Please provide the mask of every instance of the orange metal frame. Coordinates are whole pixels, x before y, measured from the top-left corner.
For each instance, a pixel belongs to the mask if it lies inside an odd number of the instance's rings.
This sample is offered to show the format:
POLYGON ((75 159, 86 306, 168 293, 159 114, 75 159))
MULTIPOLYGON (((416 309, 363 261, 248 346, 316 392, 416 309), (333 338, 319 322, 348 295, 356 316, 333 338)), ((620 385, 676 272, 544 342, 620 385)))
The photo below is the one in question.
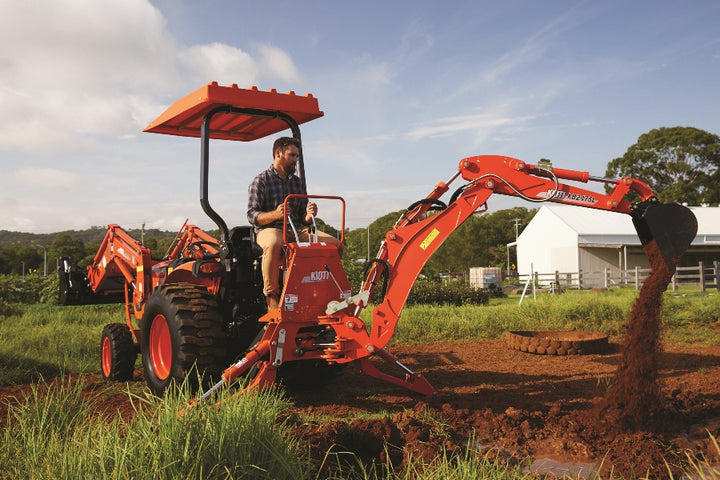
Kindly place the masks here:
MULTIPOLYGON (((216 82, 211 82, 175 102, 162 114, 142 131, 147 132, 193 137, 200 137, 202 121, 208 113, 219 107, 230 107, 236 109, 254 109, 260 111, 275 111, 282 112, 292 117, 298 125, 325 115, 319 108, 318 101, 311 94, 297 95, 292 91, 282 94, 273 89, 261 92, 257 87, 242 89, 235 84, 228 86, 221 86, 216 82)), ((214 114, 210 128, 210 138, 243 141, 251 141, 288 129, 287 123, 277 118, 260 118, 250 115, 241 115, 231 112, 214 114)))

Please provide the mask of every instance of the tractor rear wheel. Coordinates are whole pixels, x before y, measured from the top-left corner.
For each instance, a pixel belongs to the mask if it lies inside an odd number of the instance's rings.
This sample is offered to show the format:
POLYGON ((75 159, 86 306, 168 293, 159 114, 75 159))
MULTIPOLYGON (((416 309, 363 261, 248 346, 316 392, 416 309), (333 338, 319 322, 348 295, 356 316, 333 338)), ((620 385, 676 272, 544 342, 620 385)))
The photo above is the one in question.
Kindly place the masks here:
MULTIPOLYGON (((209 380, 219 377, 226 365, 227 359, 227 340, 223 327, 223 323, 215 298, 202 286, 186 283, 162 285, 154 290, 146 304, 141 326, 141 351, 145 377, 152 392, 160 397, 172 383, 181 383, 195 366, 199 375, 209 380)), ((190 383, 195 380, 189 377, 190 383)))
POLYGON ((102 332, 101 343, 101 368, 103 379, 111 381, 124 381, 131 380, 133 376, 135 362, 137 357, 137 348, 133 341, 133 337, 129 327, 125 324, 117 323, 113 323, 105 326, 102 332))

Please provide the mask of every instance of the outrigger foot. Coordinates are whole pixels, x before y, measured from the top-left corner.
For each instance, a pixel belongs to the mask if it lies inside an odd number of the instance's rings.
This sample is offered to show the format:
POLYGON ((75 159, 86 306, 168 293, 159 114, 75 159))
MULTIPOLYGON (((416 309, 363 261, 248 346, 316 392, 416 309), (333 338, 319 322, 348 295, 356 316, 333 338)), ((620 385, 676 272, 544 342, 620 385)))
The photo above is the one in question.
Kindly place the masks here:
POLYGON ((375 352, 377 354, 388 363, 398 366, 406 373, 404 379, 393 376, 380 371, 371 361, 369 357, 364 357, 359 360, 359 371, 370 376, 402 387, 414 392, 430 397, 436 396, 438 392, 434 388, 426 379, 423 375, 414 372, 406 366, 399 362, 398 358, 383 347, 375 352))

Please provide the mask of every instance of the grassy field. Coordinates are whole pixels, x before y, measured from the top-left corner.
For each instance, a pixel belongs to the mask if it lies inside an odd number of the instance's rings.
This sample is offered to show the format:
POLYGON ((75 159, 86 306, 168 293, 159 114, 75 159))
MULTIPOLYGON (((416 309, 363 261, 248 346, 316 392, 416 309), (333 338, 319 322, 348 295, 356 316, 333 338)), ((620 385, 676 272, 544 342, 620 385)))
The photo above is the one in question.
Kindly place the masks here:
MULTIPOLYGON (((68 373, 99 373, 99 340, 104 324, 124 321, 121 305, 62 307, 43 305, 22 305, 12 315, 0 317, 0 386, 34 382, 33 393, 21 403, 0 399, 10 405, 0 443, 0 478, 75 478, 116 479, 145 478, 192 479, 239 478, 318 478, 305 461, 305 453, 278 420, 289 404, 280 391, 232 397, 217 408, 192 410, 180 419, 177 412, 188 403, 189 393, 185 390, 158 400, 137 386, 127 393, 138 407, 138 413, 129 425, 121 419, 93 415, 94 399, 83 396, 83 385, 65 380, 68 373), (53 377, 62 378, 50 388, 44 381, 53 377)), ((499 339, 506 330, 597 330, 618 338, 638 292, 631 289, 619 289, 601 293, 572 291, 557 295, 541 294, 534 300, 526 297, 520 305, 518 295, 492 300, 488 306, 413 306, 405 309, 392 342, 428 342, 451 339, 499 339)), ((665 294, 662 320, 664 341, 681 345, 720 345, 720 333, 716 328, 720 314, 720 294, 689 289, 665 294)), ((403 474, 381 472, 372 466, 360 466, 346 478, 428 479, 527 478, 521 473, 493 463, 480 456, 471 455, 461 458, 445 458, 419 475, 411 464, 403 474)), ((369 322, 371 309, 365 310, 363 319, 369 322)), ((128 388, 115 383, 107 389, 128 388)))

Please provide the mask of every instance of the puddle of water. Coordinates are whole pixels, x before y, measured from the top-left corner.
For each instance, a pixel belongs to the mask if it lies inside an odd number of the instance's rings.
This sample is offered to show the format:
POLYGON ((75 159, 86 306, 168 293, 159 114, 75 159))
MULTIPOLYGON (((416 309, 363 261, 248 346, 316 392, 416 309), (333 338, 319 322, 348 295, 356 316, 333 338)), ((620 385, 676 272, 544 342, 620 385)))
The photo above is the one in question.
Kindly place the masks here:
MULTIPOLYGON (((529 466, 523 468, 523 473, 529 473, 543 475, 547 475, 556 478, 565 478, 582 479, 597 478, 598 466, 595 462, 586 462, 579 460, 574 461, 560 460, 548 457, 542 457, 540 458, 533 458, 529 466)), ((494 448, 475 441, 475 446, 480 452, 494 448)), ((501 454, 508 452, 500 452, 501 454)))
POLYGON ((595 463, 573 463, 563 462, 549 458, 539 458, 533 460, 531 465, 524 471, 542 475, 550 475, 556 478, 582 478, 580 479, 594 478, 597 472, 597 467, 595 463))

